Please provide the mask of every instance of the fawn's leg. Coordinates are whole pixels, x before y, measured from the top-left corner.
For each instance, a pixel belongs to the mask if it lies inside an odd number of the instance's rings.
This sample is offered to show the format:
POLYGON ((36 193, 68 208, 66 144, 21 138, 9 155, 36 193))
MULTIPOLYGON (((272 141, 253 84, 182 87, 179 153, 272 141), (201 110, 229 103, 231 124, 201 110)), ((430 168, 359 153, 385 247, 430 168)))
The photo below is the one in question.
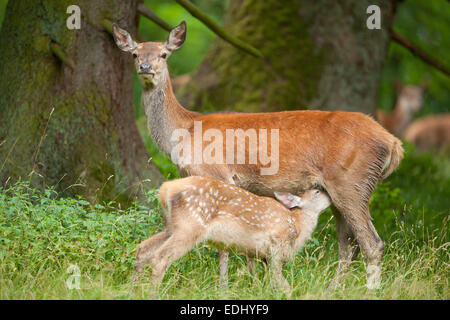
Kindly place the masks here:
MULTIPOLYGON (((219 260, 219 281, 222 288, 226 288, 226 287, 228 283, 228 268, 229 256, 229 252, 225 251, 220 251, 218 252, 219 260)), ((235 179, 238 179, 236 175, 232 175, 234 176, 223 177, 225 182, 226 182, 233 185, 237 185, 235 179)))
POLYGON ((256 272, 255 265, 255 259, 251 257, 248 257, 247 255, 246 259, 247 263, 247 266, 251 275, 254 276, 256 272))
POLYGON ((288 299, 292 298, 291 297, 291 290, 290 286, 288 282, 284 277, 282 273, 283 262, 281 257, 276 251, 272 251, 270 257, 270 271, 271 277, 274 282, 273 282, 276 287, 284 291, 288 299))
POLYGON ((229 253, 226 251, 219 251, 218 256, 219 254, 219 279, 221 287, 224 288, 227 286, 228 282, 228 269, 229 253))
POLYGON ((198 238, 196 235, 184 234, 181 232, 174 232, 159 248, 155 250, 150 260, 151 266, 152 264, 153 274, 152 281, 157 291, 168 267, 175 261, 186 253, 195 246, 198 238))
POLYGON ((136 256, 136 260, 134 266, 134 272, 132 281, 133 285, 137 280, 143 269, 146 264, 150 262, 153 252, 158 248, 169 238, 170 234, 165 228, 163 231, 155 235, 144 241, 139 244, 138 249, 136 256))

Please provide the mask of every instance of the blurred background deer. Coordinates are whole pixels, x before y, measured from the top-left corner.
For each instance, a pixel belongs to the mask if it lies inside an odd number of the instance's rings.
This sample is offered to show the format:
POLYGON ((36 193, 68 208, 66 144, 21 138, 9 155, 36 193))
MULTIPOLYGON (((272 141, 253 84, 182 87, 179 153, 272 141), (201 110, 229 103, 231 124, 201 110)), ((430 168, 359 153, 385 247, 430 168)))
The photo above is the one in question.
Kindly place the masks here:
POLYGON ((399 81, 395 81, 394 84, 397 95, 397 99, 393 111, 389 113, 383 110, 379 109, 376 110, 376 117, 379 123, 390 132, 396 136, 401 138, 405 129, 409 124, 413 118, 414 113, 420 110, 423 104, 423 97, 426 86, 424 85, 420 86, 406 85, 401 84, 399 81))
POLYGON ((420 152, 446 152, 450 147, 450 115, 446 114, 439 114, 431 115, 419 118, 413 121, 414 114, 422 108, 424 98, 423 97, 428 84, 423 84, 419 86, 409 85, 404 85, 395 80, 394 84, 397 94, 397 100, 393 111, 388 113, 380 109, 376 110, 377 120, 388 130, 395 135, 415 145, 416 149, 420 152))
POLYGON ((406 129, 403 136, 405 140, 414 144, 419 152, 429 152, 434 151, 447 153, 450 149, 450 114, 437 114, 420 118, 412 122, 406 129))

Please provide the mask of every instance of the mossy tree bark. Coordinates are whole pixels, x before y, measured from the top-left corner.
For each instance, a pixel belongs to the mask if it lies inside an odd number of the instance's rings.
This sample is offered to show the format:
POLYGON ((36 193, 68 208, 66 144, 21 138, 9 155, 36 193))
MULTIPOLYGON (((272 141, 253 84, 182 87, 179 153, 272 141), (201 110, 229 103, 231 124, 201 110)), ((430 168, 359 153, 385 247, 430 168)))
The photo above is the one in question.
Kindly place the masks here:
POLYGON ((9 2, 0 36, 0 180, 2 184, 20 177, 31 180, 34 185, 55 186, 66 194, 83 194, 94 200, 116 199, 121 202, 128 200, 140 188, 142 180, 151 179, 147 187, 161 184, 162 177, 157 167, 152 163, 148 163, 149 158, 135 125, 132 106, 133 64, 131 57, 123 54, 115 45, 112 38, 101 25, 104 18, 119 22, 121 26, 134 33, 137 26, 137 0, 124 1, 120 0, 45 0, 37 1, 15 0, 9 2), (67 7, 74 3, 81 8, 81 30, 70 30, 66 27, 67 7), (59 60, 49 51, 52 43, 58 44, 75 62, 74 70, 59 60))
POLYGON ((225 19, 225 28, 235 36, 246 41, 263 52, 265 59, 258 59, 243 52, 217 38, 191 82, 180 92, 183 104, 205 111, 228 110, 254 112, 309 108, 320 109, 337 109, 363 112, 374 114, 379 81, 389 42, 389 30, 393 14, 391 1, 375 0, 342 0, 338 1, 316 0, 294 0, 290 1, 268 0, 232 0, 225 19), (369 30, 366 25, 366 21, 369 16, 366 12, 368 5, 377 4, 381 9, 381 30, 369 30))

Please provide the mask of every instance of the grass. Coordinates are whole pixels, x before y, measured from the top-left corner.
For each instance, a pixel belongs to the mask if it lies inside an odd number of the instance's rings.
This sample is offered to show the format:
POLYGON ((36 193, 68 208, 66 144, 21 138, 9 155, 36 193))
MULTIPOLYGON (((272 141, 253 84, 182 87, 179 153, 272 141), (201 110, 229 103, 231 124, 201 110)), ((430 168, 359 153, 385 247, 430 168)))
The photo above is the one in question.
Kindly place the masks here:
MULTIPOLYGON (((162 221, 156 191, 149 190, 146 203, 136 203, 125 209, 117 208, 116 203, 91 204, 82 199, 59 198, 57 193, 50 188, 43 193, 31 188, 27 182, 19 182, 6 189, 0 189, 0 299, 150 299, 151 270, 147 271, 141 278, 134 294, 130 293, 130 281, 137 244, 162 228, 162 221), (80 288, 70 290, 66 284, 74 274, 67 271, 70 265, 76 265, 80 272, 80 288)), ((354 263, 344 284, 331 294, 325 296, 325 290, 337 267, 337 243, 334 222, 330 211, 326 211, 321 217, 313 238, 283 270, 292 288, 294 299, 449 299, 449 221, 450 160, 444 156, 415 154, 409 146, 406 158, 397 172, 387 181, 378 186, 371 202, 371 211, 375 225, 386 245, 383 269, 382 288, 374 293, 365 288, 365 266, 361 257, 354 263)), ((225 291, 219 287, 217 253, 207 245, 200 245, 172 265, 165 278, 157 299, 284 299, 285 295, 272 289, 270 279, 265 273, 263 263, 257 264, 257 273, 254 277, 247 271, 245 258, 231 253, 229 285, 225 291)))

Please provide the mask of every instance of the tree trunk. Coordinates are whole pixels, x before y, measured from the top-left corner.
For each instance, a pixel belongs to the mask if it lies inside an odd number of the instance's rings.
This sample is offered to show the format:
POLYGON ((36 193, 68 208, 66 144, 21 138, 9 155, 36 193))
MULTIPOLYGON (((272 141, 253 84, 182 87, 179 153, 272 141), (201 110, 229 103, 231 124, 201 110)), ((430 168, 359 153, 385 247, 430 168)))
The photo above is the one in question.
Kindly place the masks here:
POLYGON ((155 164, 147 162, 149 157, 145 149, 134 122, 132 105, 133 65, 132 58, 119 51, 102 24, 103 19, 118 21, 121 26, 132 32, 136 32, 137 22, 136 8, 138 0, 123 1, 91 0, 80 0, 75 3, 81 8, 81 30, 70 30, 66 27, 67 7, 75 2, 68 0, 45 0, 37 1, 15 0, 9 1, 0 37, 0 182, 4 183, 19 178, 30 179, 34 185, 54 186, 64 194, 83 194, 94 200, 114 199, 121 202, 129 200, 142 185, 142 180, 151 178, 150 186, 159 185, 163 179, 155 164), (74 70, 59 60, 50 50, 51 44, 58 44, 75 62, 74 70))
POLYGON ((253 112, 308 108, 321 109, 337 109, 363 112, 374 114, 379 81, 386 56, 389 40, 389 30, 393 14, 390 1, 377 0, 342 0, 338 1, 314 0, 281 1, 277 0, 232 0, 225 19, 225 27, 227 31, 251 44, 262 51, 265 59, 259 59, 238 50, 217 37, 194 78, 181 93, 183 104, 189 106, 193 105, 202 111, 231 110, 253 112), (365 12, 370 4, 377 4, 381 9, 381 30, 369 30, 365 24, 369 15, 365 12))

